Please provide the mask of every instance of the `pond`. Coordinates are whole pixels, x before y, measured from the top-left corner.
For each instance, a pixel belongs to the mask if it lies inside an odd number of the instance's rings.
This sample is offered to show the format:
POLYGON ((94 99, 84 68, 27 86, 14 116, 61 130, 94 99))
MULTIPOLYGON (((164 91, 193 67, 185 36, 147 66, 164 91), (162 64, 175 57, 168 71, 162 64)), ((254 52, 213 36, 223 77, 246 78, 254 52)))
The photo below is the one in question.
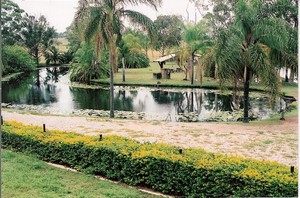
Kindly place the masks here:
MULTIPOLYGON (((234 114, 242 115, 242 98, 238 98, 237 102, 233 102, 233 97, 229 94, 222 94, 214 90, 200 89, 158 88, 136 87, 121 87, 115 86, 115 110, 125 112, 129 112, 142 113, 143 119, 154 120, 189 121, 210 121, 215 120, 228 121, 229 117, 234 117, 234 114)), ((41 69, 30 73, 18 76, 17 79, 13 79, 7 82, 3 82, 3 102, 15 108, 25 109, 29 106, 39 111, 46 108, 48 112, 68 115, 71 114, 78 114, 78 111, 86 112, 90 115, 92 110, 99 110, 109 112, 109 87, 102 87, 97 89, 77 88, 71 86, 68 73, 68 68, 64 67, 51 67, 41 69)), ((250 98, 251 113, 255 115, 258 119, 264 119, 269 117, 274 112, 269 104, 268 98, 260 93, 253 93, 250 98)))

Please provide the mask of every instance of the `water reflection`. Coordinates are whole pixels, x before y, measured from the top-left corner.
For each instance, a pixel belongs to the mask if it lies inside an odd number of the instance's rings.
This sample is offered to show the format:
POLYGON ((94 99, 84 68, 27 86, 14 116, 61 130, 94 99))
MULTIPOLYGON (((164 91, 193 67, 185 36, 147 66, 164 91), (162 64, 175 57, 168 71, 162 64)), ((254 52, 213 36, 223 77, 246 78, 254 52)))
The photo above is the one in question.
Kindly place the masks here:
MULTIPOLYGON (((68 68, 62 67, 54 67, 41 69, 28 74, 19 76, 19 77, 8 82, 3 82, 3 103, 24 104, 39 105, 61 109, 60 110, 65 113, 70 113, 75 109, 86 109, 109 110, 109 89, 87 89, 70 87, 68 72, 68 68)), ((115 110, 141 112, 164 115, 171 115, 171 117, 181 114, 185 114, 191 112, 195 112, 201 117, 212 112, 228 111, 232 111, 236 108, 242 108, 242 100, 238 99, 233 100, 232 96, 219 94, 209 90, 197 89, 160 89, 152 90, 148 88, 130 89, 125 89, 121 87, 115 87, 115 110)), ((268 106, 268 100, 264 97, 250 99, 251 108, 264 116, 268 115, 272 111, 268 106)))

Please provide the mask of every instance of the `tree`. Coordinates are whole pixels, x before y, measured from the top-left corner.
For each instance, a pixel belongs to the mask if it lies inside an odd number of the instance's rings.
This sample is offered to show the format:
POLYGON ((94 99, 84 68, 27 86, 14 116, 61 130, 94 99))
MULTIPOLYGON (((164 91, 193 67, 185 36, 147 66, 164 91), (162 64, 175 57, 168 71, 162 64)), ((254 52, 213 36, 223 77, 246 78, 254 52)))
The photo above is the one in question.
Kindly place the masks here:
POLYGON ((145 32, 141 30, 135 29, 134 30, 129 28, 128 29, 127 28, 123 34, 124 35, 130 34, 138 38, 139 38, 139 45, 140 45, 142 50, 144 50, 144 52, 148 57, 148 51, 151 47, 153 43, 151 43, 151 41, 145 32))
POLYGON ((54 63, 54 65, 57 65, 59 61, 60 63, 61 61, 61 57, 62 59, 61 55, 58 50, 55 46, 51 46, 44 54, 46 61, 46 65, 49 65, 50 63, 54 63))
MULTIPOLYGON (((206 27, 204 21, 202 21, 196 25, 187 27, 187 29, 185 33, 185 41, 187 44, 189 51, 190 56, 189 65, 189 71, 191 71, 191 84, 194 84, 194 67, 195 57, 195 53, 198 52, 202 55, 203 54, 205 54, 206 50, 206 48, 212 45, 211 39, 209 35, 206 27)), ((200 74, 198 75, 202 75, 202 71, 200 68, 200 74)))
POLYGON ((216 59, 219 69, 218 75, 222 83, 223 81, 230 79, 240 79, 243 81, 244 95, 244 115, 243 122, 249 122, 248 114, 249 108, 249 93, 251 77, 256 75, 269 89, 274 96, 278 91, 278 79, 275 68, 270 62, 270 58, 269 53, 271 48, 279 51, 283 51, 288 41, 288 34, 286 30, 286 23, 281 19, 274 17, 267 16, 267 7, 264 0, 252 0, 254 1, 239 0, 234 7, 234 23, 222 31, 216 43, 216 59))
POLYGON ((22 29, 21 34, 23 44, 29 49, 29 52, 35 60, 37 65, 39 65, 39 60, 40 58, 49 47, 53 44, 53 40, 55 36, 56 33, 54 28, 49 26, 49 25, 46 19, 42 14, 37 20, 35 16, 26 15, 23 25, 24 28, 22 29))
POLYGON ((125 58, 129 53, 129 49, 124 40, 120 40, 122 41, 119 44, 119 51, 121 55, 122 69, 122 82, 125 82, 126 81, 125 76, 125 58))
POLYGON ((285 77, 286 82, 293 82, 295 74, 297 74, 298 70, 298 0, 278 0, 276 1, 270 1, 268 4, 269 10, 269 14, 274 16, 278 18, 282 18, 289 24, 287 28, 289 35, 289 39, 288 44, 284 50, 280 52, 275 50, 271 50, 272 57, 277 61, 277 65, 281 68, 286 68, 286 70, 291 69, 290 76, 289 78, 286 71, 286 79, 285 77))
POLYGON ((70 77, 71 81, 75 81, 90 84, 91 80, 103 77, 108 77, 109 73, 109 67, 107 63, 106 63, 108 59, 108 52, 103 52, 103 54, 100 61, 99 59, 99 66, 98 64, 94 64, 95 60, 95 50, 96 52, 95 46, 90 43, 85 43, 83 42, 80 47, 75 54, 75 56, 72 64, 70 70, 70 77))
POLYGON ((182 39, 182 37, 184 30, 184 25, 182 20, 179 16, 173 15, 162 15, 157 17, 157 18, 154 22, 158 32, 158 37, 156 45, 155 43, 156 49, 160 51, 161 56, 165 55, 166 48, 167 49, 174 47, 179 46, 180 43, 182 39))
POLYGON ((20 34, 23 27, 23 17, 25 14, 24 10, 23 10, 15 3, 10 0, 4 0, 2 6, 2 28, 3 44, 8 45, 13 45, 21 41, 21 34, 20 34))
POLYGON ((108 0, 102 1, 98 0, 94 1, 86 0, 80 0, 79 2, 80 4, 79 9, 76 15, 78 19, 87 17, 88 19, 85 35, 86 40, 94 39, 96 44, 97 56, 100 55, 100 46, 104 47, 109 48, 110 80, 110 117, 114 117, 114 103, 113 105, 114 97, 113 75, 117 70, 117 45, 121 38, 121 32, 123 25, 122 17, 127 18, 134 23, 139 24, 145 28, 149 34, 152 39, 156 33, 154 25, 150 18, 138 12, 130 10, 126 10, 123 6, 129 4, 133 5, 137 5, 141 3, 152 7, 156 9, 161 2, 161 0, 108 0))
POLYGON ((3 46, 3 52, 2 50, 3 56, 3 75, 19 72, 24 72, 29 71, 34 69, 36 65, 32 57, 30 56, 25 48, 17 45, 5 45, 7 46, 3 46))

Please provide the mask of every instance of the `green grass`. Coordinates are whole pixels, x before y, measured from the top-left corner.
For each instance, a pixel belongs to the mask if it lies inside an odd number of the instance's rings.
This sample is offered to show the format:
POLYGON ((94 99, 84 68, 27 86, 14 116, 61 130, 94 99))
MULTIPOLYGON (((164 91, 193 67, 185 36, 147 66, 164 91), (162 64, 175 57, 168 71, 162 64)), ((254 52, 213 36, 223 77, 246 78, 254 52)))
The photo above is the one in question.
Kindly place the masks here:
POLYGON ((92 176, 74 172, 54 167, 36 159, 35 157, 13 152, 8 150, 3 150, 2 155, 2 177, 3 182, 2 187, 2 194, 4 198, 58 198, 56 197, 62 198, 66 197, 71 198, 93 198, 120 197, 126 198, 133 197, 156 197, 151 195, 145 194, 139 191, 135 188, 117 184, 107 181, 100 180, 92 176))
MULTIPOLYGON (((118 84, 135 85, 143 85, 154 86, 158 84, 159 81, 160 85, 160 86, 164 86, 191 87, 199 87, 200 83, 196 81, 195 81, 193 86, 190 81, 184 80, 185 76, 184 72, 171 73, 171 79, 154 79, 153 77, 153 73, 157 73, 160 72, 160 68, 157 62, 153 63, 153 61, 148 68, 134 69, 126 69, 126 81, 124 84, 122 81, 122 71, 123 70, 119 69, 119 72, 115 74, 114 78, 114 82, 117 86, 118 84)), ((219 86, 218 82, 210 78, 208 78, 204 77, 202 87, 213 88, 218 88, 219 86)), ((179 67, 173 62, 167 62, 164 68, 170 68, 175 69, 179 67)), ((109 78, 105 79, 94 80, 94 82, 108 84, 109 82, 109 78)))

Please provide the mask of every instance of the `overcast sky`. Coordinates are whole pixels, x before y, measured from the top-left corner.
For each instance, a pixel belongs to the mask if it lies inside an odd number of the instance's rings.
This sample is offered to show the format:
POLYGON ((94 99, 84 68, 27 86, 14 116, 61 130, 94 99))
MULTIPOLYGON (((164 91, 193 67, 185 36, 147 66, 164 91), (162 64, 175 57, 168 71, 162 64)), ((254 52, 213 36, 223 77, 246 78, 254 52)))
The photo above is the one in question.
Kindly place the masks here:
MULTIPOLYGON (((75 11, 77 6, 78 0, 12 0, 15 2, 23 9, 28 13, 32 15, 38 16, 42 14, 46 17, 52 27, 53 25, 58 32, 64 32, 66 28, 70 25, 73 19, 75 11)), ((133 7, 129 8, 141 12, 149 17, 153 20, 155 20, 157 16, 162 15, 173 15, 171 14, 182 15, 186 19, 188 15, 187 14, 186 9, 188 9, 190 21, 195 19, 195 9, 193 5, 187 0, 163 0, 163 4, 161 8, 159 8, 157 12, 150 8, 143 5, 132 8, 133 7)))

